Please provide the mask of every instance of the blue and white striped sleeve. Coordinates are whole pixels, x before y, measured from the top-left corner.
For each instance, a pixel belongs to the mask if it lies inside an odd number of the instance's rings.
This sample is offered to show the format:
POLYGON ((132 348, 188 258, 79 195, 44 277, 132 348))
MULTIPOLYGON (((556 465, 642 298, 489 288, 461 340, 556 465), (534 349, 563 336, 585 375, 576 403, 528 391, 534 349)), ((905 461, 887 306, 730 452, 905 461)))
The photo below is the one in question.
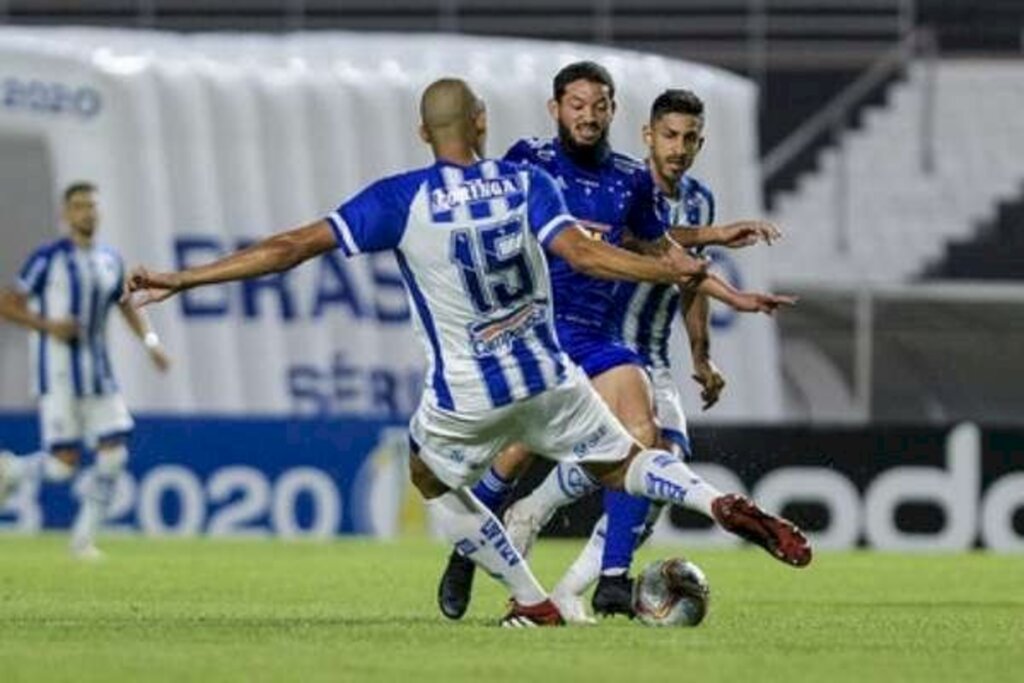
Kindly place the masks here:
POLYGON ((119 300, 124 295, 125 273, 125 267, 123 259, 119 253, 111 249, 109 251, 116 266, 118 274, 117 282, 111 296, 111 300, 115 302, 119 300))
POLYGON ((705 199, 707 208, 706 225, 712 225, 715 221, 715 201, 714 194, 708 186, 701 184, 700 188, 705 199))
POLYGON ((30 255, 20 270, 15 281, 15 286, 17 290, 26 295, 41 295, 50 261, 52 252, 48 247, 41 247, 30 255))
POLYGON ((410 208, 411 196, 402 176, 376 182, 342 204, 325 218, 332 227, 339 247, 346 256, 350 257, 359 254, 391 250, 399 245, 405 230, 410 208))
POLYGON ((527 210, 530 228, 542 245, 546 247, 564 229, 574 224, 575 220, 567 209, 564 198, 553 178, 545 171, 537 167, 529 167, 529 185, 527 193, 527 210))

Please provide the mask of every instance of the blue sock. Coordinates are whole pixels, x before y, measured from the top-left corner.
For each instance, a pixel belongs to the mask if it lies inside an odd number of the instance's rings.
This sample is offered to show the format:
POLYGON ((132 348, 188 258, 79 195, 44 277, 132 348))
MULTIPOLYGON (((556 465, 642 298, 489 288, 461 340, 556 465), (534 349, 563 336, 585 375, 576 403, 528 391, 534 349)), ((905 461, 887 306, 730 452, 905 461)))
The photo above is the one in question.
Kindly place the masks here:
POLYGON ((616 574, 627 573, 631 565, 636 547, 643 531, 651 502, 644 498, 633 496, 621 491, 606 490, 604 496, 604 507, 608 520, 605 543, 602 559, 602 574, 616 574))
POLYGON ((498 475, 493 468, 489 468, 482 478, 472 489, 472 493, 493 513, 497 515, 508 496, 512 483, 498 475))

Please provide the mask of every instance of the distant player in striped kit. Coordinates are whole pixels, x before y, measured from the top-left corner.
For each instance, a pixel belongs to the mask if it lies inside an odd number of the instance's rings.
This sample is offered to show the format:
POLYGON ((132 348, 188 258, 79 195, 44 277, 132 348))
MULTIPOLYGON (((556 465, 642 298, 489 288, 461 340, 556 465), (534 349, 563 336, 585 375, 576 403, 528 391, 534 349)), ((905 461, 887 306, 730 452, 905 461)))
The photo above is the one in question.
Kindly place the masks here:
MULTIPOLYGON (((759 221, 744 221, 715 227, 715 199, 709 187, 687 173, 704 144, 704 104, 696 94, 684 89, 667 90, 653 101, 649 121, 643 132, 648 151, 647 165, 656 187, 655 202, 659 216, 670 229, 672 238, 698 255, 707 246, 745 247, 761 241, 769 243, 782 236, 774 225, 759 221)), ((621 314, 622 340, 641 357, 649 375, 660 432, 660 446, 685 460, 691 453, 681 396, 670 369, 669 338, 682 312, 690 343, 694 379, 701 386, 705 410, 717 402, 726 381, 710 359, 708 299, 705 295, 676 286, 624 281, 618 285, 615 310, 621 314)), ((635 548, 647 537, 662 507, 616 490, 604 492, 605 513, 598 522, 586 547, 551 594, 568 620, 589 621, 580 598, 595 581, 600 581, 591 603, 598 614, 631 613, 632 581, 628 575, 635 548)), ((571 468, 561 464, 532 494, 512 505, 504 517, 511 538, 524 551, 557 507, 576 500, 586 489, 563 484, 581 479, 571 468)))
POLYGON ((0 316, 32 331, 31 362, 34 392, 38 399, 43 451, 18 457, 9 452, 0 452, 0 505, 20 485, 29 481, 68 482, 72 477, 86 448, 96 450, 95 467, 73 527, 71 542, 72 554, 84 559, 98 559, 95 537, 111 501, 116 482, 128 458, 126 443, 134 424, 115 381, 106 338, 106 328, 111 308, 117 307, 136 336, 142 340, 156 368, 165 372, 170 362, 145 319, 132 307, 119 301, 123 293, 124 267, 119 253, 95 241, 98 219, 95 185, 79 181, 64 191, 62 213, 69 235, 40 247, 26 261, 13 287, 0 291, 0 316))
MULTIPOLYGON (((638 445, 563 350, 554 331, 552 284, 545 253, 559 257, 575 270, 608 280, 631 279, 699 286, 770 310, 791 303, 791 298, 733 290, 677 246, 655 256, 641 256, 589 237, 570 214, 553 178, 540 168, 483 158, 487 121, 484 106, 464 81, 447 78, 432 82, 421 98, 421 138, 432 147, 435 163, 372 183, 321 220, 276 235, 210 264, 170 274, 134 270, 127 283, 141 304, 163 300, 189 288, 283 271, 336 248, 348 256, 390 250, 399 264, 428 364, 423 398, 410 423, 410 474, 449 543, 508 589, 513 602, 501 625, 513 627, 560 625, 563 618, 509 540, 498 518, 467 488, 481 478, 499 452, 517 440, 549 458, 576 462, 602 484, 661 501, 724 501, 730 527, 743 534, 754 519, 700 479, 671 454, 638 445)), ((774 518, 755 527, 763 544, 782 547, 793 563, 809 563, 812 552, 798 529, 774 518)))

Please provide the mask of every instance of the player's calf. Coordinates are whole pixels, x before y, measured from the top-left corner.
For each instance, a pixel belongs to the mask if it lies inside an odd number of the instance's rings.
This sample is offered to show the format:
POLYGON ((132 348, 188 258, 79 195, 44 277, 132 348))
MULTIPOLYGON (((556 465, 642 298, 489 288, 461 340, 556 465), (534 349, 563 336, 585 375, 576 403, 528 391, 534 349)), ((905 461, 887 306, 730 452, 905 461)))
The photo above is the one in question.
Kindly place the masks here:
POLYGON ((95 539, 102 525, 113 498, 117 481, 124 469, 128 458, 128 452, 123 443, 109 443, 101 446, 90 479, 87 483, 82 502, 72 528, 71 551, 78 558, 94 560, 102 557, 95 545, 95 539))
MULTIPOLYGON (((763 511, 747 498, 736 494, 725 495, 705 482, 686 465, 666 451, 647 450, 630 454, 622 479, 625 490, 631 494, 696 510, 717 521, 723 528, 763 548, 776 558, 792 566, 805 567, 811 560, 811 548, 804 534, 792 523, 763 511)), ((613 483, 619 474, 613 471, 607 479, 613 483)))

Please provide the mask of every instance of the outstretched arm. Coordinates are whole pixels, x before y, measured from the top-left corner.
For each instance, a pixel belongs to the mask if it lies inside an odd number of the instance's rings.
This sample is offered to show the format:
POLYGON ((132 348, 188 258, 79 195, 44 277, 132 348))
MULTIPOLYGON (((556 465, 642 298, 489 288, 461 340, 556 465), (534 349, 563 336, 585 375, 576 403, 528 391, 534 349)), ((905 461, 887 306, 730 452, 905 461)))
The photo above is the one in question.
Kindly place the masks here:
POLYGON ((561 231, 548 245, 549 250, 565 260, 576 270, 597 278, 654 282, 675 284, 684 282, 694 284, 705 276, 706 264, 690 256, 678 248, 662 250, 661 255, 656 257, 636 254, 590 237, 581 229, 573 226, 561 231))
POLYGON ((724 280, 713 273, 709 273, 694 287, 697 292, 705 294, 722 302, 740 312, 773 314, 778 308, 795 304, 797 299, 791 296, 741 290, 737 290, 724 280))
POLYGON ((248 247, 209 264, 171 273, 152 273, 143 268, 135 268, 128 277, 126 292, 129 296, 137 293, 134 303, 139 306, 162 301, 181 291, 204 285, 251 278, 290 269, 307 260, 334 249, 338 244, 331 226, 325 219, 302 227, 276 234, 248 247))
MULTIPOLYGON (((707 263, 694 258, 676 244, 671 233, 659 239, 652 241, 639 240, 627 235, 624 245, 630 250, 646 254, 661 255, 659 260, 675 258, 681 255, 691 262, 699 264, 704 268, 702 277, 688 279, 682 283, 684 287, 718 300, 740 312, 761 312, 772 314, 778 307, 795 304, 795 297, 737 290, 726 281, 715 275, 706 271, 707 263)), ((626 277, 634 280, 643 278, 626 277)))
POLYGON ((774 240, 781 239, 782 233, 774 223, 768 221, 752 220, 745 220, 723 225, 689 226, 676 226, 669 229, 669 235, 683 247, 721 246, 740 248, 754 245, 761 240, 770 246, 774 240))

